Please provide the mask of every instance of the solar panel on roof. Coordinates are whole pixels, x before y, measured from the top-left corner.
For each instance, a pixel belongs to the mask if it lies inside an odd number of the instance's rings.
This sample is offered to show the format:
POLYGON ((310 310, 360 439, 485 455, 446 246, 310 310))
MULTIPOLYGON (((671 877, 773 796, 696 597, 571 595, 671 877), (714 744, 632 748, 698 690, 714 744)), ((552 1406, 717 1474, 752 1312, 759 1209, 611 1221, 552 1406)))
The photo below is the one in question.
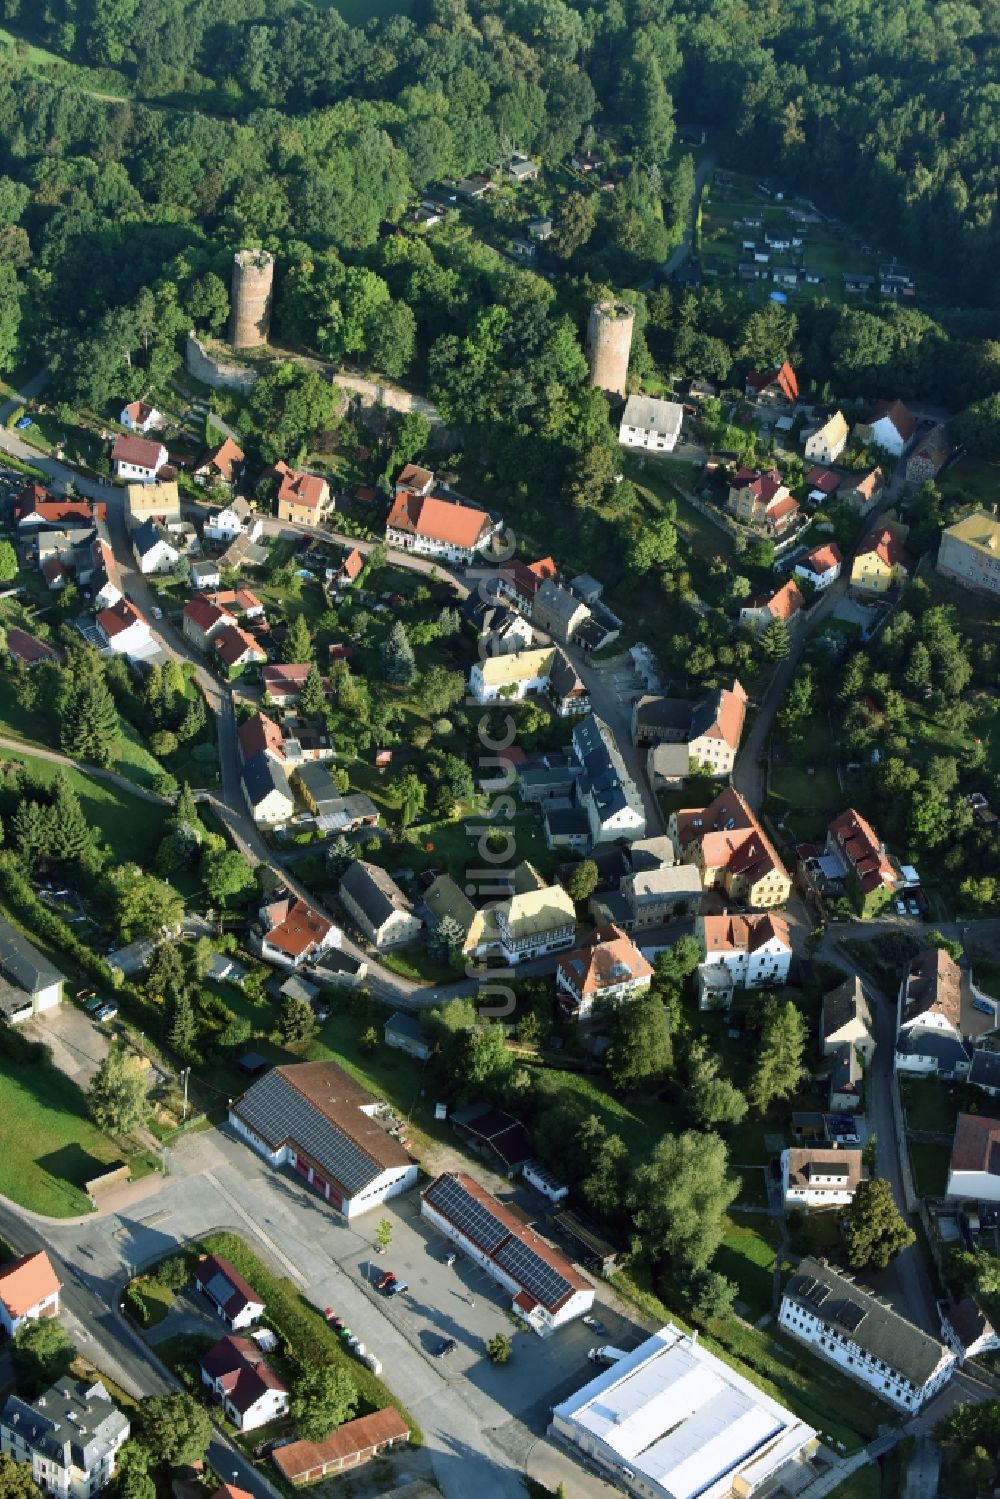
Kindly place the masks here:
POLYGON ((464 1234, 488 1253, 492 1253, 509 1233, 507 1226, 496 1218, 489 1210, 467 1191, 462 1183, 449 1176, 443 1176, 427 1190, 426 1197, 439 1210, 464 1234))
POLYGON ((573 1287, 560 1272, 551 1266, 521 1240, 511 1237, 498 1250, 495 1257, 498 1263, 510 1272, 531 1295, 544 1306, 550 1308, 571 1291, 573 1287))
POLYGON ((849 1330, 856 1330, 866 1315, 866 1309, 850 1302, 843 1302, 839 1308, 837 1314, 837 1320, 849 1330))
POLYGON ((809 1298, 817 1307, 822 1305, 830 1295, 830 1288, 821 1283, 816 1283, 813 1287, 809 1294, 809 1298))
POLYGON ((238 1105, 239 1115, 249 1128, 274 1146, 289 1140, 312 1160, 352 1197, 378 1178, 382 1170, 367 1154, 303 1098, 276 1070, 272 1070, 249 1090, 238 1105))

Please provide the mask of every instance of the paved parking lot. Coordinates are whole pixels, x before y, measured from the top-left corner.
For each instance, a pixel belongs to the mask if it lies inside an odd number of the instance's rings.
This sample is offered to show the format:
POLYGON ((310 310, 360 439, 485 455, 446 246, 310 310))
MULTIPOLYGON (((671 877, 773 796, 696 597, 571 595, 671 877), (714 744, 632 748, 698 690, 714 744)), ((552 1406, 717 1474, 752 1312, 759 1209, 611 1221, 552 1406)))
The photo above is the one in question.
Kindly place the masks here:
POLYGON ((40 1041, 51 1049, 54 1067, 63 1072, 82 1088, 87 1088, 108 1052, 110 1036, 105 1029, 69 1002, 64 1002, 54 1009, 32 1018, 23 1025, 23 1032, 29 1039, 40 1041))
POLYGON ((646 1334, 613 1311, 594 1305, 606 1331, 600 1335, 577 1320, 543 1339, 510 1315, 510 1298, 497 1283, 419 1217, 419 1200, 407 1198, 392 1202, 384 1213, 393 1225, 392 1243, 384 1254, 374 1254, 367 1245, 341 1261, 379 1310, 451 1384, 467 1379, 495 1408, 497 1422, 517 1417, 539 1432, 547 1425, 551 1407, 595 1373, 587 1358, 589 1348, 606 1342, 632 1349, 646 1334), (507 1366, 493 1366, 484 1347, 487 1340, 500 1331, 512 1337, 513 1351, 507 1366), (374 1290, 374 1281, 387 1269, 408 1283, 408 1291, 390 1297, 374 1290), (445 1338, 455 1339, 455 1349, 438 1359, 433 1352, 445 1338), (455 1265, 449 1268, 445 1259, 451 1251, 457 1254, 455 1265))

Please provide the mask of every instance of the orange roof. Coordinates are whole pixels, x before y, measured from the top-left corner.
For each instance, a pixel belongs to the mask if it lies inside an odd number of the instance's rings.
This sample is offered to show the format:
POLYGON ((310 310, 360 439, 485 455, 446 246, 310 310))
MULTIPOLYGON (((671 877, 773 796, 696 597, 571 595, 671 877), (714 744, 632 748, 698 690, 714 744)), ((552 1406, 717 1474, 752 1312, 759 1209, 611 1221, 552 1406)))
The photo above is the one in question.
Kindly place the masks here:
POLYGON ((799 386, 796 374, 789 363, 785 360, 776 373, 774 379, 788 400, 794 402, 799 398, 799 386))
POLYGON ((772 521, 784 518, 798 509, 798 503, 792 496, 788 495, 769 504, 767 508, 767 518, 772 521))
POLYGON ((778 915, 769 913, 762 915, 730 915, 708 916, 703 918, 706 954, 721 952, 753 952, 773 939, 779 940, 786 948, 791 949, 790 929, 786 920, 778 915))
POLYGON ((775 592, 767 603, 767 607, 773 618, 788 621, 804 604, 804 598, 794 581, 790 580, 775 592))
POLYGON ((911 560, 903 544, 903 540, 898 533, 888 526, 876 528, 865 537, 858 548, 858 557, 874 554, 892 570, 896 567, 907 568, 911 560))
POLYGON ((257 641, 237 624, 231 622, 213 639, 213 647, 227 666, 234 666, 242 660, 248 650, 252 651, 262 660, 267 659, 257 641))
POLYGON ((432 496, 423 496, 407 491, 399 491, 387 521, 387 526, 445 544, 473 550, 490 518, 484 512, 432 496))
POLYGON ((891 402, 883 400, 876 403, 872 420, 872 425, 883 418, 888 418, 903 441, 908 441, 913 436, 917 429, 917 421, 901 401, 897 399, 891 402))
POLYGON ((199 471, 211 467, 217 469, 224 479, 231 482, 235 475, 235 469, 244 462, 245 454, 234 440, 228 437, 204 454, 198 465, 199 471))
POLYGON ((802 558, 797 565, 817 574, 821 575, 834 566, 839 566, 842 562, 842 556, 839 548, 836 543, 824 543, 815 547, 802 558))
POLYGON ((219 590, 207 595, 209 601, 218 606, 232 605, 238 612, 245 613, 252 609, 260 610, 264 607, 259 598, 249 588, 219 590))
POLYGON ((413 463, 404 466, 397 477, 395 483, 395 489, 411 489, 419 492, 428 488, 434 481, 434 472, 413 463))
POLYGON ((275 470, 279 475, 281 480, 278 492, 278 501, 313 509, 319 508, 325 501, 328 491, 327 483, 322 477, 291 469, 280 461, 275 466, 275 470))
POLYGON ((195 596, 188 601, 182 614, 201 630, 206 632, 221 620, 235 623, 232 617, 216 602, 202 596, 195 596))
POLYGON ((123 632, 138 622, 147 622, 141 612, 129 600, 122 598, 114 605, 99 612, 96 617, 97 623, 107 638, 111 638, 123 632))
POLYGON ((850 863, 863 891, 867 893, 886 885, 896 885, 896 874, 882 850, 881 843, 872 826, 858 811, 849 807, 829 824, 828 833, 843 851, 850 863))
POLYGON ((358 548, 354 548, 343 560, 341 570, 349 581, 355 581, 364 568, 364 558, 358 548))
POLYGON ((263 712, 257 712, 238 727, 237 735, 244 759, 248 760, 261 751, 266 751, 284 758, 282 733, 276 722, 263 712))
POLYGON ((652 967, 629 937, 613 924, 596 930, 590 944, 575 950, 560 957, 558 966, 565 974, 574 991, 584 998, 599 996, 604 990, 629 980, 635 982, 652 977, 652 967))
POLYGON ((869 499, 881 488, 884 481, 884 477, 880 468, 876 467, 861 479, 854 487, 854 491, 869 499))
POLYGON ((732 689, 720 689, 716 722, 708 732, 713 737, 721 737, 730 748, 738 749, 745 720, 747 700, 747 694, 741 683, 735 678, 732 689))
POLYGON ((140 424, 146 420, 154 413, 155 408, 139 399, 128 404, 125 409, 134 424, 140 424))
POLYGON ((41 1303, 60 1290, 60 1284, 44 1250, 20 1257, 0 1269, 0 1300, 13 1320, 22 1317, 41 1303))
POLYGON ((302 899, 297 899, 289 905, 283 918, 266 935, 267 943, 292 957, 297 957, 325 938, 332 928, 332 923, 310 907, 302 899))
POLYGON ((408 1439, 409 1429, 397 1411, 391 1406, 365 1416, 346 1421, 321 1442, 296 1441, 275 1449, 271 1459, 287 1480, 291 1481, 332 1464, 339 1464, 386 1443, 408 1439))
POLYGON ((678 839, 682 849, 697 844, 701 849, 705 867, 711 869, 726 868, 732 873, 746 873, 759 880, 771 870, 786 873, 778 855, 745 798, 733 787, 728 787, 704 809, 681 809, 676 812, 678 839))

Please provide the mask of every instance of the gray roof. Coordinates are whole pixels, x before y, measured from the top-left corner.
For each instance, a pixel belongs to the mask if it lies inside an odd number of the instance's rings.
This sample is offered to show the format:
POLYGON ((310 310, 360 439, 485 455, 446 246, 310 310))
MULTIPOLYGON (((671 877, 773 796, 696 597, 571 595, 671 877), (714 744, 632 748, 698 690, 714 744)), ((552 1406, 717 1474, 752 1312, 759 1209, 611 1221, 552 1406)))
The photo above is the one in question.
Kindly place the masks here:
POLYGON ((533 608, 543 608, 551 615, 567 623, 583 605, 580 599, 551 579, 546 579, 536 593, 533 608))
POLYGON ((590 574, 581 574, 572 579, 569 586, 572 592, 589 605, 593 600, 599 599, 603 589, 603 584, 590 574))
POLYGON ((12 988, 18 988, 33 996, 55 983, 64 982, 64 976, 5 918, 0 915, 0 973, 12 988))
POLYGON ((683 409, 680 404, 655 398, 632 395, 627 400, 622 421, 624 425, 675 437, 680 433, 683 417, 683 409))
POLYGON ((427 1042, 427 1037, 421 1024, 417 1017, 397 1010, 385 1021, 384 1032, 387 1036, 391 1033, 415 1042, 427 1042))
POLYGON ((341 794, 328 769, 322 762, 308 761, 296 767, 295 774, 299 782, 316 804, 320 812, 331 809, 329 805, 341 800, 341 794))
POLYGON ((942 1344, 875 1298, 873 1294, 852 1283, 832 1267, 808 1256, 785 1287, 784 1296, 824 1323, 834 1332, 851 1340, 871 1356, 878 1359, 917 1388, 921 1388, 935 1371, 946 1351, 942 1344))
POLYGON ((245 763, 242 770, 242 776, 252 806, 259 806, 271 792, 276 790, 283 793, 292 803, 294 800, 285 769, 280 762, 262 750, 245 763))
POLYGON ((635 717, 637 726, 643 726, 672 729, 687 735, 693 714, 693 704, 687 700, 654 695, 640 697, 635 706, 635 717))
POLYGON ((280 985, 279 992, 287 997, 311 1003, 320 992, 318 986, 309 982, 299 975, 293 973, 280 985))
POLYGON ((585 812, 581 807, 565 809, 548 809, 544 811, 544 823, 551 837, 580 837, 589 835, 589 823, 585 812))
POLYGON ((969 1083, 988 1088, 1000 1088, 1000 1052, 979 1048, 972 1053, 972 1063, 968 1078, 969 1083))
POLYGON ((144 556, 153 550, 161 541, 171 545, 169 535, 159 523, 152 519, 148 519, 136 530, 133 536, 133 542, 135 550, 140 556, 144 556))
POLYGON ((340 888, 356 902, 375 930, 380 929, 396 909, 412 913, 412 905, 400 888, 382 868, 358 859, 348 867, 341 880, 340 888))
POLYGON ((855 1046, 845 1041, 836 1047, 831 1055, 830 1082, 831 1096, 844 1092, 856 1093, 860 1102, 860 1087, 863 1071, 855 1046))
POLYGON ((921 1024, 917 1022, 903 1028, 898 1035, 895 1047, 897 1055, 931 1056, 936 1059, 940 1070, 951 1071, 969 1059, 966 1049, 955 1032, 921 1024))
POLYGON ((0 1414, 0 1427, 16 1431, 34 1452, 66 1469, 74 1466, 86 1471, 91 1470, 130 1433, 129 1421, 111 1400, 103 1384, 98 1381, 90 1384, 65 1377, 32 1404, 16 1395, 9 1396, 0 1414))

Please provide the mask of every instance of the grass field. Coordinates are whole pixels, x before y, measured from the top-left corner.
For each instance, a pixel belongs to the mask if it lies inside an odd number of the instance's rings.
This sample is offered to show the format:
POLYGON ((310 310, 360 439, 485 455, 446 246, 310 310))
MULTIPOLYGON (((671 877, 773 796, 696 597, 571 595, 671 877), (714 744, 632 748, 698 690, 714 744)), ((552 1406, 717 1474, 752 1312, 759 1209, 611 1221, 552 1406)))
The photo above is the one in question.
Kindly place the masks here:
POLYGON ((831 1499, 881 1499, 882 1491, 880 1469, 872 1463, 866 1463, 852 1474, 831 1492, 831 1499))
POLYGON ((752 1220, 727 1220, 723 1243, 713 1262, 713 1268, 726 1276, 736 1284, 738 1297, 749 1309, 749 1318, 755 1321, 772 1310, 773 1273, 779 1240, 776 1227, 769 1218, 757 1214, 752 1220))
POLYGON ((956 1089, 951 1085, 931 1079, 920 1080, 903 1078, 902 1083, 902 1093, 908 1129, 912 1131, 929 1131, 951 1134, 954 1129, 956 1117, 961 1105, 956 1089))
MULTIPOLYGON (((52 724, 45 713, 37 709, 25 710, 16 701, 13 684, 8 677, 0 675, 0 735, 23 740, 26 744, 54 748, 52 724)), ((142 742, 137 732, 129 723, 122 721, 122 731, 117 758, 112 768, 119 774, 139 785, 148 786, 162 768, 142 742)))
POLYGON ((22 1064, 0 1055, 0 1117, 4 1122, 4 1148, 0 1155, 0 1193, 31 1210, 53 1217, 69 1217, 88 1212, 89 1204, 82 1184, 121 1157, 115 1145, 99 1132, 87 1117, 84 1094, 63 1074, 47 1063, 22 1064))
POLYGON ((972 962, 972 972, 976 983, 985 993, 1000 999, 1000 962, 981 959, 973 957, 972 962))
MULTIPOLYGON (((41 781, 51 783, 62 769, 79 797, 88 822, 99 829, 102 837, 113 849, 120 862, 135 861, 144 864, 151 863, 161 837, 166 808, 143 800, 114 785, 92 778, 81 772, 26 754, 15 757, 41 781)), ((15 756, 9 750, 1 756, 8 762, 15 756)))
POLYGON ((453 982, 457 971, 448 963, 435 960, 427 951, 423 944, 418 942, 388 953, 380 953, 380 962, 394 972, 405 978, 418 982, 431 984, 453 982))
POLYGON ((911 1142, 909 1146, 911 1162, 916 1190, 920 1196, 943 1197, 945 1190, 951 1151, 951 1146, 911 1142))
POLYGON ((147 1328, 153 1327, 163 1320, 175 1300, 175 1293, 165 1286, 152 1279, 142 1277, 131 1282, 132 1289, 144 1308, 143 1326, 147 1328))

